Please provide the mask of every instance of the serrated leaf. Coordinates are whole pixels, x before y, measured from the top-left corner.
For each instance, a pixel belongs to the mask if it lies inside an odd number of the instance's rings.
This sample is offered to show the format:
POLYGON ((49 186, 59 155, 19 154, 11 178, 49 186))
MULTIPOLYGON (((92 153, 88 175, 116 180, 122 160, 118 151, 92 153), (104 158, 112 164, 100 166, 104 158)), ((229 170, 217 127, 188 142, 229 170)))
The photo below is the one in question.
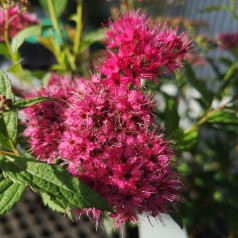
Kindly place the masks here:
POLYGON ((105 200, 95 191, 89 187, 83 182, 73 176, 63 169, 56 165, 49 165, 49 164, 33 160, 25 159, 21 157, 8 157, 10 160, 13 159, 13 161, 7 161, 7 160, 2 163, 2 169, 4 174, 9 177, 14 181, 18 181, 20 183, 30 185, 35 190, 41 193, 46 193, 56 198, 58 202, 62 205, 64 209, 71 208, 77 209, 93 207, 103 210, 112 211, 105 200))
POLYGON ((0 145, 1 145, 5 148, 10 150, 14 150, 14 146, 13 143, 10 138, 7 131, 4 119, 1 116, 0 118, 0 145))
POLYGON ((18 133, 18 117, 17 112, 10 112, 6 114, 5 113, 4 118, 3 116, 5 122, 9 138, 10 138, 14 145, 16 145, 18 133))
POLYGON ((29 107, 42 102, 47 101, 52 101, 57 100, 52 98, 46 97, 37 97, 35 98, 27 99, 23 99, 15 101, 14 101, 10 110, 21 110, 27 107, 29 107))
POLYGON ((25 189, 25 185, 15 183, 9 178, 4 178, 4 176, 2 175, 0 175, 0 215, 1 215, 8 211, 14 206, 17 201, 19 201, 25 189))
POLYGON ((65 209, 57 203, 57 200, 54 200, 52 197, 45 193, 41 193, 40 195, 41 195, 42 200, 44 204, 44 205, 48 206, 51 210, 65 214, 67 214, 67 215, 72 222, 73 219, 72 214, 70 208, 66 209, 65 209))
MULTIPOLYGON (((18 120, 18 116, 16 112, 10 112, 3 116, 4 121, 6 126, 7 133, 9 138, 15 146, 17 140, 17 136, 18 120)), ((11 83, 6 74, 2 71, 0 71, 0 95, 4 94, 5 95, 7 99, 12 99, 10 100, 14 101, 14 95, 12 91, 12 88, 11 83)))
MULTIPOLYGON (((60 16, 64 11, 67 5, 67 0, 51 0, 53 5, 56 16, 56 17, 60 17, 60 16)), ((49 11, 48 8, 47 0, 39 0, 39 2, 45 11, 47 12, 49 11)))
POLYGON ((12 100, 14 99, 14 95, 12 91, 12 88, 11 83, 7 76, 4 72, 0 70, 0 95, 3 94, 5 95, 7 99, 12 99, 12 100))
POLYGON ((238 124, 238 118, 237 113, 231 110, 224 110, 222 111, 215 111, 208 114, 206 122, 213 123, 219 123, 234 124, 238 124))
POLYGON ((24 43, 25 39, 26 39, 33 36, 37 36, 41 35, 43 27, 39 25, 35 26, 32 26, 25 28, 22 30, 17 34, 13 37, 11 45, 12 47, 13 52, 16 54, 21 45, 24 43))

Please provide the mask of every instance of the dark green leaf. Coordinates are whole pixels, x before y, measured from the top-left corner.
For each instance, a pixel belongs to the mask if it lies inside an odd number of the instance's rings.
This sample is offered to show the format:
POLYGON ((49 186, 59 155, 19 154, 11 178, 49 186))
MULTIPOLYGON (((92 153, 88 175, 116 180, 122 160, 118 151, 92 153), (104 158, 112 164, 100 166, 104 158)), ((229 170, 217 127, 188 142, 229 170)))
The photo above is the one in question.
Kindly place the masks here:
POLYGON ((44 204, 45 205, 47 206, 54 211, 62 213, 67 214, 70 220, 73 220, 72 214, 70 208, 66 209, 65 209, 60 205, 57 203, 57 200, 53 200, 53 198, 47 194, 45 193, 41 193, 42 200, 44 204))
POLYGON ((170 135, 178 128, 179 122, 179 117, 177 109, 178 107, 176 101, 176 97, 173 97, 167 94, 164 94, 166 106, 165 111, 165 124, 166 132, 169 136, 170 135))
POLYGON ((13 159, 13 161, 7 161, 7 160, 2 163, 2 169, 4 174, 9 177, 13 180, 23 184, 30 185, 36 191, 42 193, 46 193, 58 201, 61 206, 65 209, 68 209, 68 207, 76 209, 94 207, 103 210, 112 211, 112 210, 99 194, 95 191, 89 187, 83 182, 79 181, 79 179, 74 177, 63 169, 56 165, 51 165, 33 160, 25 159, 21 157, 17 157, 13 158, 9 158, 9 160, 13 159))
POLYGON ((213 99, 213 93, 207 89, 205 82, 198 79, 197 78, 194 71, 193 70, 191 66, 192 65, 187 64, 185 65, 187 78, 190 84, 197 90, 198 90, 202 97, 206 102, 209 106, 213 99))
POLYGON ((6 128, 5 122, 3 118, 4 117, 0 117, 0 145, 7 149, 12 150, 14 150, 14 146, 12 141, 9 136, 6 128))
POLYGON ((181 216, 182 215, 174 212, 172 212, 168 215, 170 215, 174 221, 178 224, 181 229, 185 228, 184 227, 183 221, 181 216))
MULTIPOLYGON (((18 116, 16 112, 10 112, 3 116, 4 122, 5 122, 5 126, 7 131, 7 135, 14 145, 16 144, 17 136, 18 120, 18 116)), ((12 91, 11 83, 6 74, 2 71, 0 71, 0 95, 5 95, 7 99, 12 99, 10 100, 14 101, 14 95, 12 91)))
POLYGON ((14 183, 11 179, 7 178, 3 178, 5 177, 1 174, 0 177, 0 215, 1 215, 8 211, 14 206, 17 201, 19 201, 25 189, 25 185, 14 183))

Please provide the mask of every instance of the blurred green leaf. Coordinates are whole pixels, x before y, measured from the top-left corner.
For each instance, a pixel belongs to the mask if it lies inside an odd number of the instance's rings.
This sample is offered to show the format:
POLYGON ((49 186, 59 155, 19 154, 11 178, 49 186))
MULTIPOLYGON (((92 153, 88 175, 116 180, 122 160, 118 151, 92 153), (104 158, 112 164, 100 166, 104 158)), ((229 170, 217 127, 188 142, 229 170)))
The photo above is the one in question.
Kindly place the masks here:
POLYGON ((200 80, 196 77, 195 73, 192 68, 191 65, 187 64, 185 66, 187 78, 189 83, 197 90, 198 90, 202 97, 206 102, 209 106, 210 105, 213 99, 213 93, 207 89, 206 84, 205 82, 200 80))
POLYGON ((18 51, 21 45, 24 43, 25 39, 26 39, 33 36, 37 36, 41 35, 43 28, 42 26, 38 25, 36 26, 32 26, 25 28, 15 35, 12 40, 11 46, 14 53, 17 54, 18 51))
POLYGON ((103 40, 104 38, 105 40, 105 31, 107 30, 103 29, 100 29, 89 33, 84 36, 80 43, 79 47, 78 54, 82 53, 91 45, 95 43, 103 40))
POLYGON ((200 9, 200 12, 205 13, 205 12, 218 11, 230 11, 230 7, 226 5, 220 4, 221 5, 216 5, 204 7, 201 11, 200 9))
POLYGON ((5 58, 10 59, 10 56, 6 45, 2 43, 0 43, 0 55, 3 55, 5 58))
POLYGON ((231 110, 225 110, 221 111, 216 111, 209 113, 207 117, 206 122, 213 123, 223 123, 230 124, 230 123, 234 124, 238 124, 238 118, 237 113, 231 110))
POLYGON ((173 141, 175 141, 175 149, 180 152, 185 151, 187 151, 193 148, 196 143, 197 143, 198 139, 198 132, 196 128, 195 129, 187 130, 189 131, 184 131, 180 128, 178 129, 177 129, 173 137, 173 141))
POLYGON ((225 80, 229 80, 232 76, 236 76, 238 71, 238 63, 234 63, 227 71, 224 77, 225 80))
MULTIPOLYGON (((67 4, 68 1, 66 0, 51 0, 53 5, 56 16, 56 17, 60 17, 66 8, 67 4)), ((43 9, 47 12, 49 11, 48 8, 47 0, 39 0, 39 2, 43 9)))
POLYGON ((169 135, 173 133, 178 127, 179 123, 179 117, 177 109, 178 107, 176 100, 176 97, 174 97, 164 93, 165 101, 166 105, 165 110, 165 126, 167 135, 169 135))

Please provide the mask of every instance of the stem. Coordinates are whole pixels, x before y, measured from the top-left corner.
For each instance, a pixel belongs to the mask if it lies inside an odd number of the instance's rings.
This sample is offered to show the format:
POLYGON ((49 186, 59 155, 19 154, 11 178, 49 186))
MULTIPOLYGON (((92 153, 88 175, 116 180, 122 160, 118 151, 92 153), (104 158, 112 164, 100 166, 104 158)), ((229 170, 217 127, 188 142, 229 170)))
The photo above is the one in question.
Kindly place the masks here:
POLYGON ((8 4, 7 7, 5 9, 5 22, 4 37, 4 41, 7 47, 9 55, 10 55, 11 60, 13 64, 18 64, 19 66, 19 71, 18 71, 15 73, 18 79, 21 80, 21 76, 22 75, 19 73, 23 71, 22 66, 18 61, 18 57, 17 54, 14 53, 12 49, 9 37, 9 23, 11 19, 9 19, 8 8, 9 10, 8 4))
POLYGON ((19 153, 15 148, 14 152, 8 152, 0 150, 0 155, 11 155, 18 156, 19 154, 19 153))
POLYGON ((81 34, 82 30, 82 14, 83 4, 83 0, 78 0, 77 11, 77 16, 76 27, 76 31, 74 40, 73 51, 75 55, 77 54, 80 43, 81 34))
POLYGON ((48 7, 51 20, 55 30, 60 38, 63 44, 64 41, 63 38, 58 22, 55 12, 54 7, 52 1, 53 0, 47 0, 47 3, 48 7))
POLYGON ((126 238, 127 234, 126 233, 126 224, 124 223, 122 223, 119 230, 119 237, 122 238, 126 238))
POLYGON ((17 63, 17 57, 14 53, 11 46, 8 34, 9 34, 9 21, 8 8, 6 8, 5 11, 5 25, 4 36, 4 40, 5 42, 9 53, 12 61, 14 64, 17 63))

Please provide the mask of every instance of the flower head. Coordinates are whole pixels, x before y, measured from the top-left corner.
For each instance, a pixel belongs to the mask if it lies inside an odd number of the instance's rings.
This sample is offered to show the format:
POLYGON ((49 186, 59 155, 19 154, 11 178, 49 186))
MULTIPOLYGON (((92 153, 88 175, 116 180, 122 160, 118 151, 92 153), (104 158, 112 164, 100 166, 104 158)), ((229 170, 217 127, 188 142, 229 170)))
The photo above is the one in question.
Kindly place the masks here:
POLYGON ((231 50, 237 48, 238 48, 238 32, 233 32, 235 33, 227 33, 221 34, 217 36, 217 40, 218 44, 222 47, 220 48, 226 50, 231 50))
POLYGON ((125 14, 115 22, 109 22, 109 29, 106 34, 106 48, 105 57, 101 65, 98 66, 99 70, 106 79, 106 84, 116 86, 133 84, 139 87, 141 79, 147 79, 155 81, 160 74, 167 72, 172 73, 176 68, 180 67, 189 50, 190 42, 186 34, 184 33, 179 34, 177 29, 174 30, 166 26, 154 25, 151 19, 146 17, 146 15, 138 11, 134 12, 125 13, 125 14))
MULTIPOLYGON (((108 86, 102 84, 102 80, 95 75, 92 81, 78 80, 73 83, 69 82, 67 77, 65 78, 54 75, 48 87, 40 91, 37 95, 49 96, 64 100, 64 104, 57 102, 45 102, 25 110, 28 121, 24 123, 28 126, 24 134, 28 137, 33 151, 38 158, 50 162, 60 159, 72 175, 77 177, 94 189, 115 209, 115 214, 110 214, 116 221, 117 225, 126 221, 137 221, 137 215, 143 212, 155 216, 162 212, 166 212, 168 204, 175 202, 179 199, 178 190, 180 183, 174 172, 170 169, 169 164, 174 153, 161 133, 157 134, 157 129, 153 122, 153 102, 146 97, 141 91, 122 88, 118 94, 108 86)), ((89 208, 75 212, 79 214, 84 213, 91 215, 97 220, 103 216, 99 210, 89 208)))

